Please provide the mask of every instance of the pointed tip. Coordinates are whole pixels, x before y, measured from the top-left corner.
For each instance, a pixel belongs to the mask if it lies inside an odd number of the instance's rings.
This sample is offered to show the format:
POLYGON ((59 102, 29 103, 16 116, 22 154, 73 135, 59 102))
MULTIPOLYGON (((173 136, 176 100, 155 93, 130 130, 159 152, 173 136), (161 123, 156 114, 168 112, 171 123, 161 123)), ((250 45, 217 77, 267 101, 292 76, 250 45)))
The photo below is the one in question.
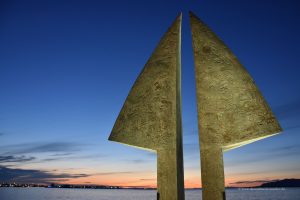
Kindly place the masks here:
POLYGON ((209 28, 207 24, 206 26, 206 23, 205 23, 195 14, 191 11, 189 11, 190 19, 190 21, 192 29, 194 28, 192 27, 196 24, 200 25, 201 26, 205 26, 203 27, 209 28))
POLYGON ((182 19, 182 12, 179 12, 178 16, 182 19))
POLYGON ((190 20, 196 20, 202 23, 203 23, 201 19, 194 13, 191 11, 189 11, 190 20))
POLYGON ((113 133, 111 132, 108 138, 109 141, 114 141, 113 138, 112 134, 113 136, 113 133))
POLYGON ((284 131, 282 127, 279 123, 278 121, 279 131, 280 133, 284 131))
POLYGON ((189 11, 190 23, 193 24, 193 22, 198 21, 202 21, 191 11, 189 11))
MULTIPOLYGON (((215 102, 212 104, 206 104, 198 114, 199 116, 203 116, 210 112, 216 104, 223 105, 227 105, 219 110, 225 113, 237 112, 236 113, 236 119, 243 119, 243 128, 239 130, 238 126, 233 128, 229 126, 223 130, 230 130, 230 136, 226 135, 226 140, 223 141, 224 146, 238 147, 249 143, 250 142, 256 141, 282 131, 282 129, 273 114, 267 103, 262 96, 250 75, 246 71, 244 67, 238 62, 238 60, 229 48, 203 21, 190 11, 190 20, 192 36, 192 40, 194 51, 194 56, 196 76, 196 84, 198 99, 210 99, 210 103, 215 102), (220 99, 217 95, 213 97, 210 93, 202 92, 210 89, 213 82, 220 71, 225 65, 229 73, 232 74, 232 77, 226 76, 219 76, 218 79, 228 83, 227 93, 220 99), (232 94, 247 98, 248 106, 244 107, 243 103, 238 101, 231 108, 231 104, 225 103, 232 101, 232 94), (236 112, 238 108, 242 108, 244 110, 236 112), (205 79, 202 78, 203 74, 207 75, 205 79), (234 75, 235 79, 231 79, 234 75), (240 85, 237 87, 232 85, 240 85), (257 113, 264 113, 262 115, 257 113), (209 66, 215 66, 212 68, 209 66)), ((227 121, 229 118, 223 118, 223 124, 236 123, 240 123, 237 121, 227 121)), ((197 104, 201 105, 202 102, 198 101, 197 104)), ((217 92, 224 92, 220 90, 217 92)), ((205 122, 199 122, 200 123, 207 123, 205 122)))
POLYGON ((189 16, 192 17, 196 17, 196 15, 191 11, 189 11, 189 16))
POLYGON ((180 12, 175 19, 172 24, 169 28, 167 32, 169 32, 173 26, 173 29, 175 27, 179 27, 179 30, 181 30, 182 22, 182 12, 180 12))
MULTIPOLYGON (((171 98, 167 101, 173 102, 175 100, 170 97, 176 96, 178 91, 175 84, 178 80, 177 75, 179 66, 180 68, 180 45, 182 17, 182 13, 179 13, 177 17, 162 37, 143 69, 130 91, 121 110, 109 137, 108 140, 138 147, 155 150, 155 149, 160 148, 158 143, 160 135, 157 134, 166 134, 165 138, 169 138, 173 137, 166 131, 161 133, 159 127, 162 122, 169 126, 170 121, 165 119, 170 118, 170 113, 164 111, 157 106, 160 101, 153 101, 153 97, 155 94, 155 99, 165 99, 166 95, 171 98), (163 89, 160 91, 153 89, 153 83, 156 81, 160 81, 159 73, 169 74, 164 79, 165 81, 161 82, 162 88, 174 88, 174 90, 167 90, 163 89), (154 116, 159 118, 152 123, 143 123, 138 119, 147 120, 154 116), (148 112, 148 107, 155 108, 154 112, 148 112), (157 62, 157 60, 165 60, 162 62, 157 62), (152 92, 145 92, 145 90, 150 91, 152 92), (153 129, 156 125, 158 128, 153 129), (138 94, 144 94, 141 96, 138 94)), ((172 111, 172 117, 176 118, 175 112, 172 111)), ((174 103, 174 107, 171 107, 178 113, 174 103)))
POLYGON ((179 17, 179 23, 180 29, 181 31, 182 23, 182 12, 180 12, 179 17))
POLYGON ((178 20, 181 24, 182 20, 182 12, 179 12, 179 13, 176 18, 176 22, 178 20))

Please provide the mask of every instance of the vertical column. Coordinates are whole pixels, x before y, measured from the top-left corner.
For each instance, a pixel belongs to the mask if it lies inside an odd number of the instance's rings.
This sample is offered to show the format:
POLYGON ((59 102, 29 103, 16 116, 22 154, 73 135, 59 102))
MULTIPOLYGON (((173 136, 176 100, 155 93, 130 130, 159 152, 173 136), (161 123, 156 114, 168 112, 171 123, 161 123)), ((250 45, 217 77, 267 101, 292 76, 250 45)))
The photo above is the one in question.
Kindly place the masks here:
POLYGON ((203 200, 224 200, 225 196, 224 172, 223 155, 222 149, 220 146, 210 147, 209 148, 204 145, 202 147, 202 144, 200 148, 201 158, 201 164, 202 190, 202 194, 203 200))
POLYGON ((180 167, 178 167, 177 162, 177 156, 178 155, 174 154, 175 149, 170 149, 168 150, 162 150, 157 152, 157 189, 159 200, 184 200, 183 174, 181 174, 180 167))

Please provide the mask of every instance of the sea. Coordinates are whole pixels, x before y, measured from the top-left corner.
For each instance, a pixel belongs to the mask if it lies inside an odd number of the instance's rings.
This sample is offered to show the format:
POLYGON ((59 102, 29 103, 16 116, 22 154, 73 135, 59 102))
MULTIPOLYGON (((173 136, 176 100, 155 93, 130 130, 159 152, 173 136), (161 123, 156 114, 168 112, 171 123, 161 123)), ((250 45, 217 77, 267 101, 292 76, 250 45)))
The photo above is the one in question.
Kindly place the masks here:
MULTIPOLYGON (((156 200, 156 191, 154 190, 123 189, 71 189, 49 188, 0 188, 0 200, 156 200)), ((268 189, 257 188, 253 189, 226 189, 226 199, 229 200, 300 200, 300 188, 276 188, 268 189)), ((193 190, 185 190, 185 200, 202 200, 200 188, 193 190)))

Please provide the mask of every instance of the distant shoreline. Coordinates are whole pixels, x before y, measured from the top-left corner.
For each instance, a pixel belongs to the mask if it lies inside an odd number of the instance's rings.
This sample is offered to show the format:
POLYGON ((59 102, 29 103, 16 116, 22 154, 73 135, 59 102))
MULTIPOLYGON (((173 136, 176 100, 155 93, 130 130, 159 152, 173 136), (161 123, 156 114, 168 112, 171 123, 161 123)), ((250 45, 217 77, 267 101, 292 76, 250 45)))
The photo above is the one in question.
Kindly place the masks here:
MULTIPOLYGON (((0 188, 6 188, 10 187, 15 188, 38 188, 36 187, 43 188, 54 188, 75 189, 125 189, 144 190, 156 190, 156 188, 138 187, 128 187, 118 186, 96 185, 84 185, 62 184, 40 184, 18 183, 2 183, 1 185, 0 183, 0 188)), ((279 180, 267 182, 260 185, 261 186, 249 187, 226 187, 226 189, 234 189, 255 190, 273 189, 273 188, 277 189, 286 188, 300 188, 300 179, 282 179, 284 180, 279 180)), ((200 190, 203 188, 185 188, 185 190, 200 190)))
MULTIPOLYGON (((1 186, 0 189, 3 188, 24 188, 28 189, 32 188, 36 188, 53 189, 73 189, 94 190, 158 190, 155 188, 117 188, 113 189, 107 188, 57 188, 39 187, 5 187, 1 186)), ((229 190, 255 190, 278 190, 295 189, 300 189, 300 187, 272 187, 268 188, 256 187, 227 187, 224 189, 229 190)), ((185 188, 185 190, 202 190, 202 188, 185 188)))

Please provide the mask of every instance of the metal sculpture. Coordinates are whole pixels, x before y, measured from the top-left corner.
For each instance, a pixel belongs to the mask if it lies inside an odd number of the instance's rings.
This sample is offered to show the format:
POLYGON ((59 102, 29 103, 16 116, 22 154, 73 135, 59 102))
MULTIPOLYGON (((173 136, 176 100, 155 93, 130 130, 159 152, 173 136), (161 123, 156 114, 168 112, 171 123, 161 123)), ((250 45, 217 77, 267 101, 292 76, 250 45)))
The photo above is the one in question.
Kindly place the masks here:
POLYGON ((116 121, 110 136, 109 140, 157 152, 157 185, 158 195, 161 200, 184 200, 184 194, 183 162, 182 141, 181 100, 181 40, 181 13, 165 34, 152 54, 133 86, 116 121))
POLYGON ((279 124, 267 103, 256 86, 253 80, 246 70, 240 63, 235 56, 229 49, 200 19, 190 12, 190 20, 192 35, 194 54, 198 119, 199 136, 201 164, 202 190, 203 200, 221 200, 225 199, 223 152, 236 148, 273 135, 278 133, 282 130, 279 124))
MULTIPOLYGON (((233 149, 276 134, 283 130, 249 74, 225 44, 197 17, 191 12, 190 17, 195 65, 196 87, 201 164, 202 188, 203 200, 225 200, 223 152, 233 149)), ((181 13, 165 34, 154 51, 131 89, 110 135, 109 140, 157 152, 157 178, 158 198, 162 200, 184 200, 184 186, 183 163, 181 107, 181 25, 182 18, 181 13)))

